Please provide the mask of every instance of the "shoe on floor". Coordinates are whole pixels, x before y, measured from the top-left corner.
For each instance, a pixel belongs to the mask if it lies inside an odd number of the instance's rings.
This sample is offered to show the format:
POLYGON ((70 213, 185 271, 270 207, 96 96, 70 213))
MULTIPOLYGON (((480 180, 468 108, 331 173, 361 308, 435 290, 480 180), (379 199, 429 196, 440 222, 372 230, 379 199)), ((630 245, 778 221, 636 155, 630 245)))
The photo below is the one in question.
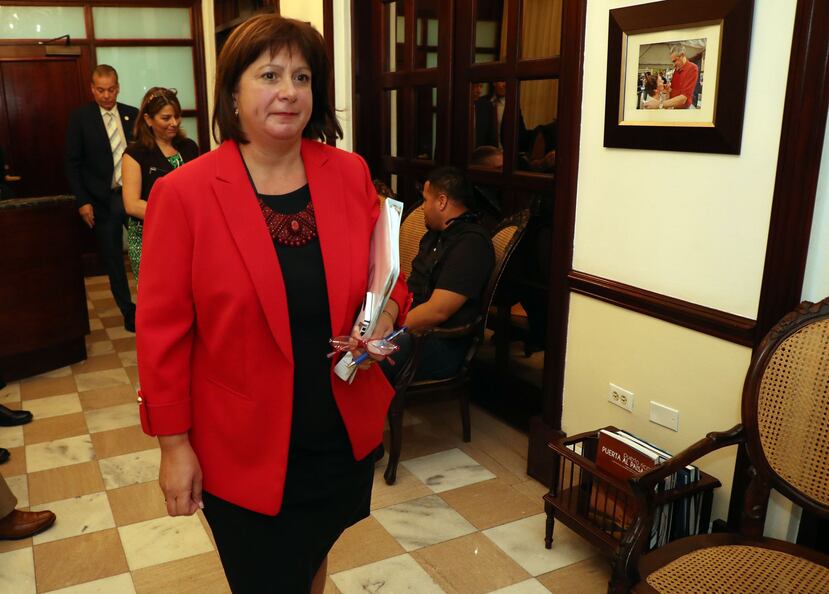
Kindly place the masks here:
POLYGON ((33 417, 31 412, 23 410, 13 410, 3 405, 0 405, 0 426, 13 426, 22 425, 31 422, 33 417))
POLYGON ((8 449, 4 448, 0 448, 0 464, 3 464, 8 461, 10 457, 10 453, 8 449))
POLYGON ((135 331, 135 322, 134 318, 129 319, 125 318, 124 328, 128 331, 134 333, 135 331))
POLYGON ((48 510, 36 512, 27 512, 15 509, 5 517, 0 520, 0 540, 16 540, 26 538, 37 534, 51 527, 55 521, 56 517, 54 513, 48 510))

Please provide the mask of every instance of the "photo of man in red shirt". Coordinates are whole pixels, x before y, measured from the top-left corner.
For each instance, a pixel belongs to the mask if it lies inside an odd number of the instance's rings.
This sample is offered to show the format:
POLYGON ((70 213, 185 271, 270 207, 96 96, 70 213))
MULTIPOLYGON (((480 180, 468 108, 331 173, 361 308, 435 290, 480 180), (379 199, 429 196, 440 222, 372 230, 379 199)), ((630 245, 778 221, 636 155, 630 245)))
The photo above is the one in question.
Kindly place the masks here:
POLYGON ((671 55, 671 60, 674 66, 674 71, 670 86, 670 98, 663 103, 663 108, 687 109, 692 106, 692 101, 694 90, 697 84, 699 74, 699 70, 696 64, 687 60, 684 46, 678 45, 672 47, 670 51, 671 55))

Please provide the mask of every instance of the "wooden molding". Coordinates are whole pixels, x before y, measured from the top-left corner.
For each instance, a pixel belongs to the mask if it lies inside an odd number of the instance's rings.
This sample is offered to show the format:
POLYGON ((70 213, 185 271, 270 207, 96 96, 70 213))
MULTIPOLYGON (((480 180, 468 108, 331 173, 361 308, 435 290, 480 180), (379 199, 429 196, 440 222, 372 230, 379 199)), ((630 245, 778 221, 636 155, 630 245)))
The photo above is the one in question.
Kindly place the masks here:
POLYGON ((712 336, 750 347, 754 346, 754 339, 756 322, 754 320, 628 285, 612 280, 572 270, 568 276, 571 290, 623 308, 653 317, 712 336))

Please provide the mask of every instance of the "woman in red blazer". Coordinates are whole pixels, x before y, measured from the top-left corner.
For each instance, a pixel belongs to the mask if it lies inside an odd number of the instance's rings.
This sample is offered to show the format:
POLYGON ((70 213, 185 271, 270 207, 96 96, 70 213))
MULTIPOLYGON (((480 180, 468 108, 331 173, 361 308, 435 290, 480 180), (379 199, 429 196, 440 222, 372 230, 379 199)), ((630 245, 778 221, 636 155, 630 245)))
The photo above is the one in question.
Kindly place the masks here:
MULTIPOLYGON (((323 592, 327 553, 344 529, 368 515, 373 475, 373 451, 381 442, 385 415, 394 391, 376 365, 360 371, 351 385, 333 376, 327 338, 350 333, 367 288, 370 237, 380 206, 363 159, 316 141, 342 135, 327 93, 330 70, 321 36, 306 23, 264 14, 244 22, 228 39, 218 58, 214 125, 224 143, 217 149, 158 180, 147 207, 137 323, 141 420, 146 433, 159 436, 162 451, 160 481, 170 515, 191 514, 203 506, 233 592, 323 592)), ((405 314, 409 300, 404 282, 400 279, 373 336, 386 335, 405 314)))

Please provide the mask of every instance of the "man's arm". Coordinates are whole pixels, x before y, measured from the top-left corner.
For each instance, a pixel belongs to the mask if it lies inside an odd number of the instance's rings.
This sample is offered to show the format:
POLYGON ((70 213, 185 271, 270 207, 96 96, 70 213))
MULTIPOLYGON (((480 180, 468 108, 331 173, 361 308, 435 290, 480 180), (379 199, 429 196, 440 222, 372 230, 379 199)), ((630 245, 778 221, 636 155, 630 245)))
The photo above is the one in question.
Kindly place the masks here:
POLYGON ((79 110, 71 114, 67 131, 65 162, 65 173, 72 192, 75 196, 79 209, 91 203, 91 199, 83 186, 82 179, 82 169, 84 158, 82 123, 82 114, 79 110))
POLYGON ((406 325, 411 332, 439 326, 445 322, 462 307, 468 298, 458 293, 442 289, 435 289, 429 300, 413 308, 406 318, 406 325))

